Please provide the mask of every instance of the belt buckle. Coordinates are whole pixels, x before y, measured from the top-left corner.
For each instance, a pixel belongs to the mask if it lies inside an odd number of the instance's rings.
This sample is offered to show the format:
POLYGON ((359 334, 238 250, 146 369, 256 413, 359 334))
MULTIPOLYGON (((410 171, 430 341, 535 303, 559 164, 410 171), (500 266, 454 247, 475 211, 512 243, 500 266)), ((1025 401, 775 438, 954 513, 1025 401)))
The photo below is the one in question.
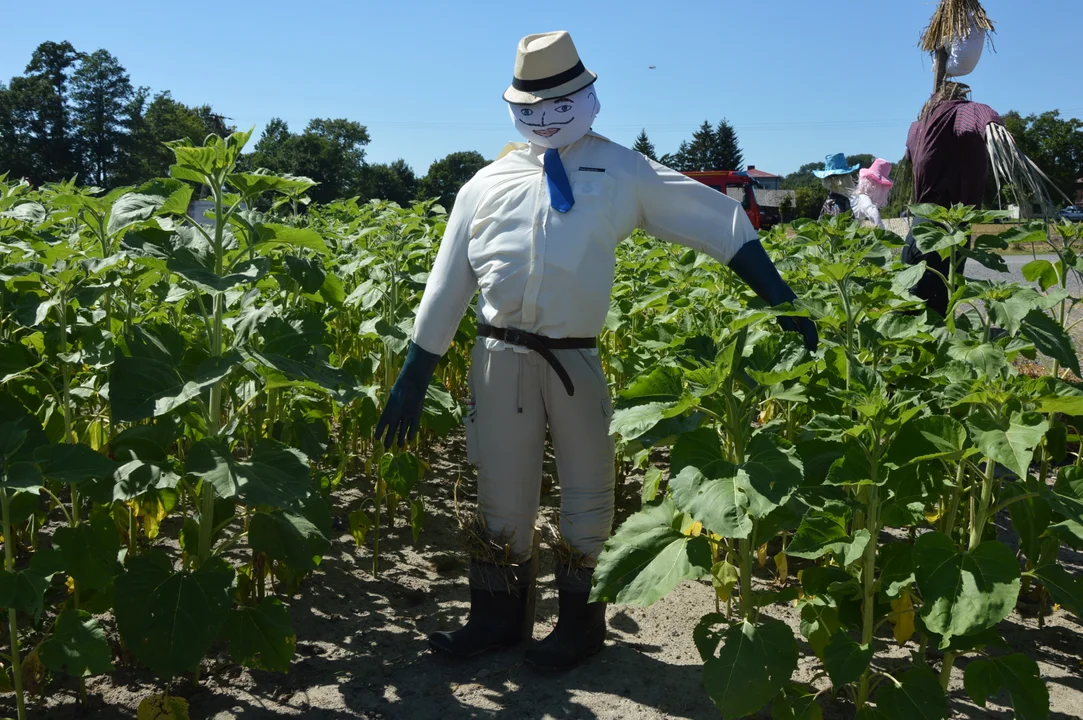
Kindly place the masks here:
POLYGON ((504 335, 504 341, 509 344, 527 348, 525 334, 520 330, 516 328, 506 328, 504 335))

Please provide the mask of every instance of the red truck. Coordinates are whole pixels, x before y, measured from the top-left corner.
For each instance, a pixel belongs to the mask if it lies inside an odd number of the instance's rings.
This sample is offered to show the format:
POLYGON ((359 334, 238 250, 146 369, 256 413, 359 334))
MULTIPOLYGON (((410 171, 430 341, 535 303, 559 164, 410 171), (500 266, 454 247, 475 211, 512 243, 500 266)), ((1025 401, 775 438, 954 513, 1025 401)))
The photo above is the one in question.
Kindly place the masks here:
POLYGON ((743 192, 741 202, 754 228, 759 231, 764 225, 764 214, 758 204, 755 196, 754 187, 762 187, 759 183, 745 172, 741 171, 690 171, 682 173, 725 194, 729 188, 741 188, 743 192))

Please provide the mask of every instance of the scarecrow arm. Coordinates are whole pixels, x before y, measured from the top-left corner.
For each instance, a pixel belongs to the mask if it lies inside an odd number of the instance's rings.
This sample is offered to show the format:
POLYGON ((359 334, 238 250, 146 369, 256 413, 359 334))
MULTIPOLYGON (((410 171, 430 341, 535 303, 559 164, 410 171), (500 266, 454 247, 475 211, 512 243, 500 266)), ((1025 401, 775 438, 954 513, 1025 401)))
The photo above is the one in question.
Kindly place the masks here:
POLYGON ((390 448, 397 438, 400 448, 407 440, 412 441, 417 434, 422 416, 426 393, 441 356, 447 351, 463 316, 478 287, 477 278, 468 259, 469 229, 475 206, 467 183, 460 192, 451 214, 415 320, 414 333, 403 367, 393 386, 376 428, 376 441, 383 439, 385 448, 390 448))
POLYGON ((694 179, 640 156, 637 173, 634 177, 639 211, 639 225, 647 232, 657 238, 702 252, 723 264, 728 264, 735 254, 749 241, 758 239, 758 235, 741 204, 729 196, 694 179))
POLYGON ((874 203, 870 203, 870 205, 866 210, 869 219, 873 224, 875 226, 881 229, 885 228, 879 209, 874 203))
POLYGON ((1003 186, 1011 186, 1016 196, 1016 202, 1021 208, 1025 199, 1033 199, 1041 208, 1044 215, 1051 217, 1055 212, 1049 189, 1071 202, 1070 198, 1028 157, 1018 148, 1011 134, 1003 124, 990 122, 984 129, 988 158, 993 171, 999 199, 1003 186))
MULTIPOLYGON (((759 241, 755 240, 746 243, 730 261, 729 266, 756 294, 762 300, 772 307, 795 301, 797 296, 781 277, 759 241)), ((818 334, 814 323, 806 317, 779 316, 778 321, 784 330, 801 334, 807 349, 814 353, 818 346, 818 334)))
MULTIPOLYGON (((656 162, 643 158, 636 177, 641 226, 655 237, 700 251, 728 266, 751 287, 761 299, 773 307, 789 302, 797 297, 781 278, 760 243, 758 236, 741 204, 724 194, 656 162)), ((818 336, 814 325, 808 318, 781 316, 777 320, 784 329, 802 334, 807 349, 814 352, 818 345, 818 336)))
POLYGON ((436 370, 440 357, 423 349, 411 342, 403 368, 392 388, 387 404, 382 413, 376 428, 375 437, 378 443, 383 438, 385 448, 390 448, 397 436, 400 448, 407 440, 412 442, 418 432, 428 386, 436 370))
POLYGON ((414 327, 413 341, 430 353, 442 356, 448 350, 466 310, 478 289, 478 279, 469 261, 470 226, 475 213, 476 202, 470 181, 458 193, 418 309, 414 327))

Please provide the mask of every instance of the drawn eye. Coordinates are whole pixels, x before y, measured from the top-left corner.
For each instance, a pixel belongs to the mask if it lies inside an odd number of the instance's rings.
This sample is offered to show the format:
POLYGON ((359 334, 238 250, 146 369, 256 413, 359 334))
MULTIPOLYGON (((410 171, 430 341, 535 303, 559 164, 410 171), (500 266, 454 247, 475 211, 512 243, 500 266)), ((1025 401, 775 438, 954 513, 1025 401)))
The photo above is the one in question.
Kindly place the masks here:
POLYGON ((521 115, 525 116, 529 116, 533 115, 534 110, 527 108, 522 108, 520 111, 521 115))
POLYGON ((572 109, 572 105, 562 105, 555 108, 555 112, 564 113, 572 109))

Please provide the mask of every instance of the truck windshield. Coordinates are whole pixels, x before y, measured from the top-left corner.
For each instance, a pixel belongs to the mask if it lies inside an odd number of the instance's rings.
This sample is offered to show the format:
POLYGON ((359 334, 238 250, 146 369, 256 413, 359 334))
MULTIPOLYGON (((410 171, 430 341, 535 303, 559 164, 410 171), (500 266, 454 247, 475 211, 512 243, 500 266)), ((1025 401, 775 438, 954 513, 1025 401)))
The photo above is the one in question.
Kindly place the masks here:
POLYGON ((751 209, 754 199, 754 191, 751 184, 735 184, 737 183, 727 186, 731 188, 739 188, 743 190, 741 203, 744 209, 747 211, 751 209))

